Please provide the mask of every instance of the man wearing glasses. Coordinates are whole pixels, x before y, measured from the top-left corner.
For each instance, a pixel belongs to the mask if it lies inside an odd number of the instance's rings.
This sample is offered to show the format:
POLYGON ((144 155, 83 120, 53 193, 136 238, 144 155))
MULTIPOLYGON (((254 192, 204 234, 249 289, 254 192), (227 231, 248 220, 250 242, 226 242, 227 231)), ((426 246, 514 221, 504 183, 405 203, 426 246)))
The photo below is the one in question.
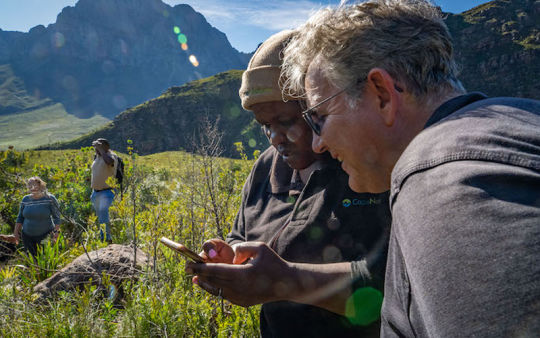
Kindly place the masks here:
POLYGON ((350 175, 349 184, 354 191, 381 192, 390 189, 390 203, 393 216, 382 315, 382 336, 387 337, 493 337, 535 336, 539 333, 540 313, 540 180, 540 103, 531 99, 489 98, 479 93, 466 93, 459 81, 449 34, 438 9, 423 1, 392 0, 368 2, 319 11, 304 25, 285 51, 282 77, 285 81, 285 93, 305 91, 309 109, 302 113, 314 133, 312 147, 317 152, 327 151, 342 162, 342 168, 350 175))

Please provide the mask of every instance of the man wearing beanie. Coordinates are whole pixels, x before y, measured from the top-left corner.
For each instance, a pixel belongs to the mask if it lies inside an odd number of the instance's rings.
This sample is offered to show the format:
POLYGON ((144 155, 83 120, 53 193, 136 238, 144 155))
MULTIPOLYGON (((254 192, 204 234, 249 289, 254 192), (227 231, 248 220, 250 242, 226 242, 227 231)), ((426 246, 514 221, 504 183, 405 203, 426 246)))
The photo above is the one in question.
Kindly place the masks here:
POLYGON ((340 163, 326 154, 316 154, 311 150, 312 132, 303 119, 300 102, 291 97, 283 96, 279 84, 282 50, 295 32, 283 31, 271 37, 258 48, 244 73, 240 93, 244 109, 252 111, 256 120, 262 127, 272 146, 264 152, 256 162, 244 186, 241 206, 226 242, 219 239, 208 240, 203 246, 202 255, 210 262, 205 264, 187 263, 186 271, 195 275, 193 282, 210 293, 242 306, 249 306, 263 303, 260 318, 261 337, 379 337, 379 320, 390 219, 387 194, 354 193, 348 186, 348 177, 340 167, 340 163))

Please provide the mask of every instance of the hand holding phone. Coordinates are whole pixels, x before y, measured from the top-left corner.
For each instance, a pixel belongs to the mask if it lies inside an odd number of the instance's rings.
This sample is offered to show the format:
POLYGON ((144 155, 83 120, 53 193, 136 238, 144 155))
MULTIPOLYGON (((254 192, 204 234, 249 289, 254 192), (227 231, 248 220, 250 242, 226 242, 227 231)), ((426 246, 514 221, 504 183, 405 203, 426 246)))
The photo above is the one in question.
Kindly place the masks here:
POLYGON ((204 258, 200 256, 196 253, 188 249, 188 248, 181 244, 173 241, 165 237, 162 237, 160 241, 163 244, 171 249, 175 250, 176 251, 185 257, 197 263, 204 263, 206 262, 204 258))

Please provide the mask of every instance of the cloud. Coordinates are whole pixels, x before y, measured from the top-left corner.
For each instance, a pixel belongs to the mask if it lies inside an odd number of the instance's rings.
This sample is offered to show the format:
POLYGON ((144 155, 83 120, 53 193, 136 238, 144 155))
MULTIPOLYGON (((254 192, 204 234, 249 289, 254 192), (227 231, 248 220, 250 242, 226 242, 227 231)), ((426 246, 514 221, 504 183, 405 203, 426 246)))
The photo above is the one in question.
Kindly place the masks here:
POLYGON ((201 13, 207 19, 213 21, 217 21, 222 23, 229 22, 236 22, 240 19, 237 14, 238 14, 238 5, 242 5, 239 2, 233 1, 226 3, 222 0, 207 0, 203 1, 197 0, 164 0, 164 2, 172 6, 179 4, 187 4, 194 8, 196 11, 201 13))
POLYGON ((320 4, 305 0, 303 1, 289 1, 277 2, 265 9, 260 8, 252 9, 249 13, 245 13, 248 23, 252 25, 273 30, 279 30, 295 28, 304 23, 308 19, 311 12, 321 7, 320 4))
POLYGON ((173 6, 180 3, 189 4, 196 10, 204 15, 208 20, 213 22, 218 25, 223 25, 230 26, 238 24, 277 31, 285 29, 295 28, 307 20, 311 11, 321 7, 320 3, 307 0, 293 1, 275 1, 270 3, 266 0, 257 0, 245 1, 233 0, 226 3, 222 0, 207 0, 203 2, 199 0, 166 0, 164 1, 173 6))
POLYGON ((198 12, 204 15, 210 24, 226 34, 231 44, 240 51, 251 52, 262 42, 272 35, 284 29, 296 28, 307 20, 311 11, 330 4, 338 4, 339 0, 302 0, 296 1, 288 0, 205 0, 162 0, 172 6, 179 4, 187 4, 191 6, 198 12))

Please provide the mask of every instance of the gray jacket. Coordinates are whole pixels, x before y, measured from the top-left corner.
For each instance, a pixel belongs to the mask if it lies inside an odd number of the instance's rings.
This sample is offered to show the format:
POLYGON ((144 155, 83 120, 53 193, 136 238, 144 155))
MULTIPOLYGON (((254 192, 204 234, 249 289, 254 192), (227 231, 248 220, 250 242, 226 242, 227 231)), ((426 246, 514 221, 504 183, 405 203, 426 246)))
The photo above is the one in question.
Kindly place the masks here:
POLYGON ((396 165, 392 174, 391 205, 393 220, 390 241, 382 318, 382 337, 536 337, 540 331, 540 101, 506 98, 485 99, 482 94, 470 94, 453 99, 442 105, 428 122, 425 129, 410 144, 396 165))

